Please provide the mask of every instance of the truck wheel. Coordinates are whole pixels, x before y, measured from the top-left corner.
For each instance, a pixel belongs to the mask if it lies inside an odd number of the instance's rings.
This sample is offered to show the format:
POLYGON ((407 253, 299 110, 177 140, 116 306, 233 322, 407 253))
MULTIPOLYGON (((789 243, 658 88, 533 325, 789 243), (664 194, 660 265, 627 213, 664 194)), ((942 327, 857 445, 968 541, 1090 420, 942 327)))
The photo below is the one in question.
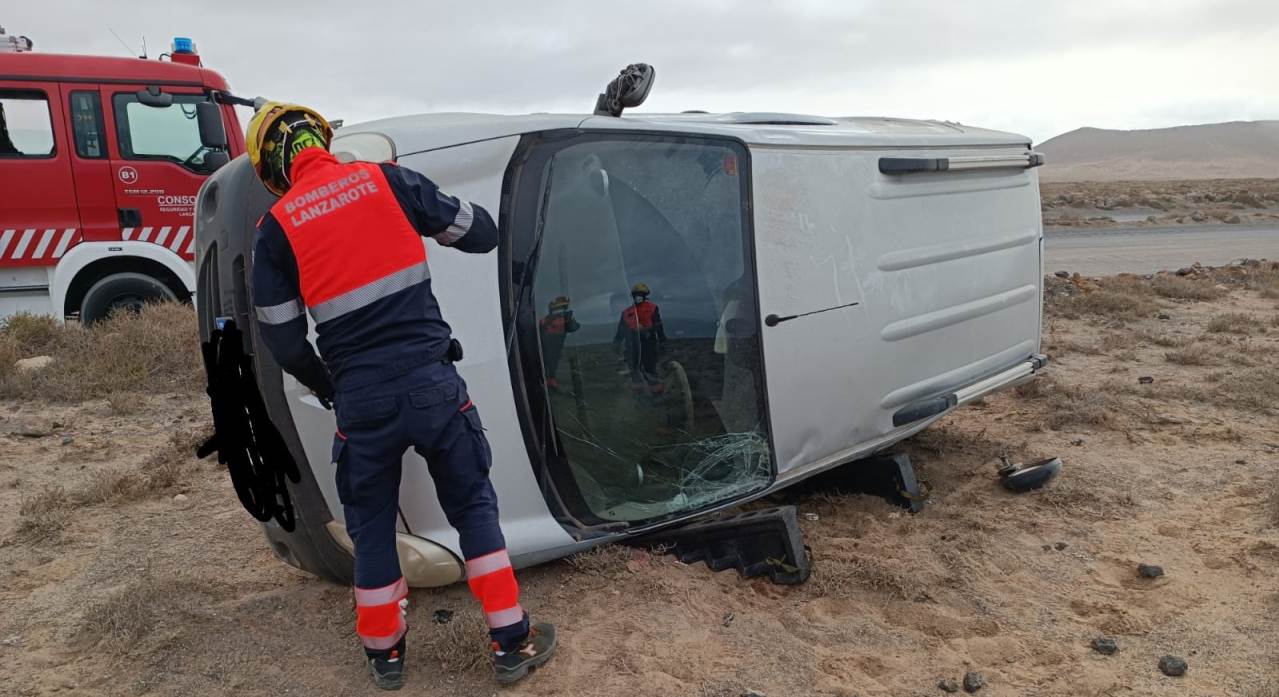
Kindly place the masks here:
POLYGON ((173 291, 158 279, 139 273, 124 272, 106 276, 94 284, 85 295, 80 308, 80 316, 82 323, 89 325, 107 318, 111 312, 119 310, 139 311, 145 303, 168 300, 172 301, 177 299, 173 291))

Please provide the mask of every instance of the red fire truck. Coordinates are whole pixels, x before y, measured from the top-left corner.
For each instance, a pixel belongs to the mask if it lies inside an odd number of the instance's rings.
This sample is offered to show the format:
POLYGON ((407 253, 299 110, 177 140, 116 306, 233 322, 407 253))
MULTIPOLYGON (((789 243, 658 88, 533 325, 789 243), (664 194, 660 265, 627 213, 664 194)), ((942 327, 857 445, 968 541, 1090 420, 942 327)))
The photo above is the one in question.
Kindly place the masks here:
POLYGON ((195 290, 193 215, 197 190, 211 173, 244 150, 243 136, 224 77, 203 67, 190 39, 176 39, 167 60, 32 53, 30 39, 5 36, 0 28, 0 319, 19 311, 96 321, 114 310, 160 299, 189 300, 195 290))

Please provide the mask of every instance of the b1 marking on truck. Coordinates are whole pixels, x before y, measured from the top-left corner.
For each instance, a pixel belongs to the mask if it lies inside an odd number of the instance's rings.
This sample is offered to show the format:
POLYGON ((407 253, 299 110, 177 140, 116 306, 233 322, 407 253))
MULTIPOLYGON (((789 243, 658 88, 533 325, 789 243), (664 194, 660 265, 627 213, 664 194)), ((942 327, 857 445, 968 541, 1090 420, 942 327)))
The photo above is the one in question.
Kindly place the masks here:
POLYGON ((119 169, 118 174, 120 181, 126 184, 136 183, 139 179, 139 175, 136 169, 131 166, 126 166, 119 169))

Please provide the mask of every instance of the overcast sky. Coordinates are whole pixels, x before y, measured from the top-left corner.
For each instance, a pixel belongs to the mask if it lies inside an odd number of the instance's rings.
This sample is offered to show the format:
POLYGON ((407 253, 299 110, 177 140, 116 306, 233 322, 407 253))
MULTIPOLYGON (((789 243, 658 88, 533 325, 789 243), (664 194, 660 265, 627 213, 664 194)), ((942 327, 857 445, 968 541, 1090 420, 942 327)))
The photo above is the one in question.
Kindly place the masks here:
POLYGON ((875 115, 946 119, 1029 134, 1036 142, 1081 126, 1127 129, 1279 117, 1279 0, 968 0, 859 0, 572 2, 567 0, 434 2, 220 0, 201 3, 167 0, 6 2, 0 21, 9 33, 31 36, 37 51, 126 55, 110 28, 136 49, 145 35, 151 57, 167 50, 173 35, 193 36, 207 66, 224 74, 237 94, 303 102, 346 122, 428 111, 589 111, 600 88, 628 62, 651 62, 659 76, 644 111, 790 111, 834 116, 875 115))

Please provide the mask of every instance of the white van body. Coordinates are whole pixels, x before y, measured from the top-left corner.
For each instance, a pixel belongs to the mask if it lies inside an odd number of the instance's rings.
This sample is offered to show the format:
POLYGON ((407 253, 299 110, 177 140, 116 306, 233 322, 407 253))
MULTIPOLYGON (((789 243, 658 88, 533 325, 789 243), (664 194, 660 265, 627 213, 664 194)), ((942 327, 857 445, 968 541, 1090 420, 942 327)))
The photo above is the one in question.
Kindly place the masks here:
MULTIPOLYGON (((1026 380, 1040 368, 1042 233, 1035 154, 1023 136, 933 121, 737 113, 623 116, 438 114, 391 119, 340 128, 332 150, 342 158, 397 162, 431 177, 444 191, 488 208, 503 227, 498 251, 466 255, 427 241, 435 295, 467 354, 458 366, 481 413, 492 447, 503 530, 516 565, 529 565, 758 498, 826 469, 882 451, 968 401, 1026 380), (650 284, 669 336, 652 385, 641 385, 612 332, 636 282, 650 284), (580 331, 563 335, 562 349, 551 349, 540 317, 555 297, 570 297, 580 331)), ((295 534, 265 525, 278 554, 295 565, 341 580, 350 573, 330 454, 335 419, 258 349, 259 380, 274 420, 308 475, 293 493, 302 520, 295 534)), ((253 326, 248 281, 226 281, 231 271, 247 280, 253 222, 271 202, 241 158, 217 173, 202 191, 196 214, 201 331, 207 336, 217 316, 253 326), (206 199, 221 189, 216 211, 206 199)), ((401 556, 410 585, 439 585, 462 578, 457 535, 443 517, 424 463, 409 451, 401 489, 401 556)))

